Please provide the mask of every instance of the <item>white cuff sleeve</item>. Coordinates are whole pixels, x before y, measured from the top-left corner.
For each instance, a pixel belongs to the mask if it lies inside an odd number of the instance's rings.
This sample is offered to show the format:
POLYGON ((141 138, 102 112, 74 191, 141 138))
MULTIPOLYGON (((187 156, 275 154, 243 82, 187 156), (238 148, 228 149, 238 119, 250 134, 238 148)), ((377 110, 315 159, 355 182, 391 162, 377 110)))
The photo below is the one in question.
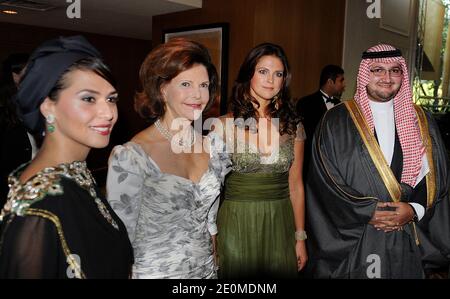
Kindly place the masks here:
POLYGON ((408 203, 412 206, 416 213, 419 221, 422 219, 425 213, 425 209, 421 204, 415 203, 408 203))

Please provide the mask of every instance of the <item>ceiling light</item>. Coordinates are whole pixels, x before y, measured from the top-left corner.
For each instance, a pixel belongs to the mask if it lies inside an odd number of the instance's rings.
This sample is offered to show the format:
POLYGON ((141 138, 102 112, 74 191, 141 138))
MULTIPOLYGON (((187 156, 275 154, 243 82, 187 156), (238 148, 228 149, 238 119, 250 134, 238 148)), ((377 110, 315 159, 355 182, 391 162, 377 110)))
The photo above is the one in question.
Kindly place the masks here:
POLYGON ((7 14, 13 15, 18 14, 18 12, 13 10, 2 10, 2 13, 7 14))

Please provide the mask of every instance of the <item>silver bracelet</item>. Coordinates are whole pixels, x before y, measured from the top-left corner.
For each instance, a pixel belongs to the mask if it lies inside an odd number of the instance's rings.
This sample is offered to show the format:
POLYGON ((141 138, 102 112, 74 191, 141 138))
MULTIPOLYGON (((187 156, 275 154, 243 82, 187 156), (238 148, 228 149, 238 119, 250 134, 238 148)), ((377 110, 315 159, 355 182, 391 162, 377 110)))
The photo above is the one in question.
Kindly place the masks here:
POLYGON ((302 230, 300 231, 296 231, 295 234, 295 239, 298 241, 303 241, 307 239, 307 236, 306 231, 302 230))

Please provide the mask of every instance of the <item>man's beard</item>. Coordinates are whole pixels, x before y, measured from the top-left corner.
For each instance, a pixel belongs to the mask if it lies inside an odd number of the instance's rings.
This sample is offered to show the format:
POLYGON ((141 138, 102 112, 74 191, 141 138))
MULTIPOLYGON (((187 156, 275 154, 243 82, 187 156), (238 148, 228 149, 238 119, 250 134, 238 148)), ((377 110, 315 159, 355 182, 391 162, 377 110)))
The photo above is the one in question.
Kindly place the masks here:
POLYGON ((370 88, 367 88, 367 92, 370 97, 376 100, 383 102, 387 102, 394 98, 395 96, 398 92, 400 88, 396 90, 392 91, 388 92, 390 91, 383 92, 370 90, 370 88))

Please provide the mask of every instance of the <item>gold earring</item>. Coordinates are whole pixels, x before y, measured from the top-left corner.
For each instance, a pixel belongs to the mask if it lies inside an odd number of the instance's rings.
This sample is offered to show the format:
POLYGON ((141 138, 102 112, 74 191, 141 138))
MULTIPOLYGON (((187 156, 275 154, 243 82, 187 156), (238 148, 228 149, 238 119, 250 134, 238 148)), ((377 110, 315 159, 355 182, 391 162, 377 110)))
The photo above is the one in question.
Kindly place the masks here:
POLYGON ((279 94, 275 95, 271 102, 274 103, 274 107, 277 111, 279 108, 279 103, 278 98, 279 100, 279 95, 277 95, 279 94))

